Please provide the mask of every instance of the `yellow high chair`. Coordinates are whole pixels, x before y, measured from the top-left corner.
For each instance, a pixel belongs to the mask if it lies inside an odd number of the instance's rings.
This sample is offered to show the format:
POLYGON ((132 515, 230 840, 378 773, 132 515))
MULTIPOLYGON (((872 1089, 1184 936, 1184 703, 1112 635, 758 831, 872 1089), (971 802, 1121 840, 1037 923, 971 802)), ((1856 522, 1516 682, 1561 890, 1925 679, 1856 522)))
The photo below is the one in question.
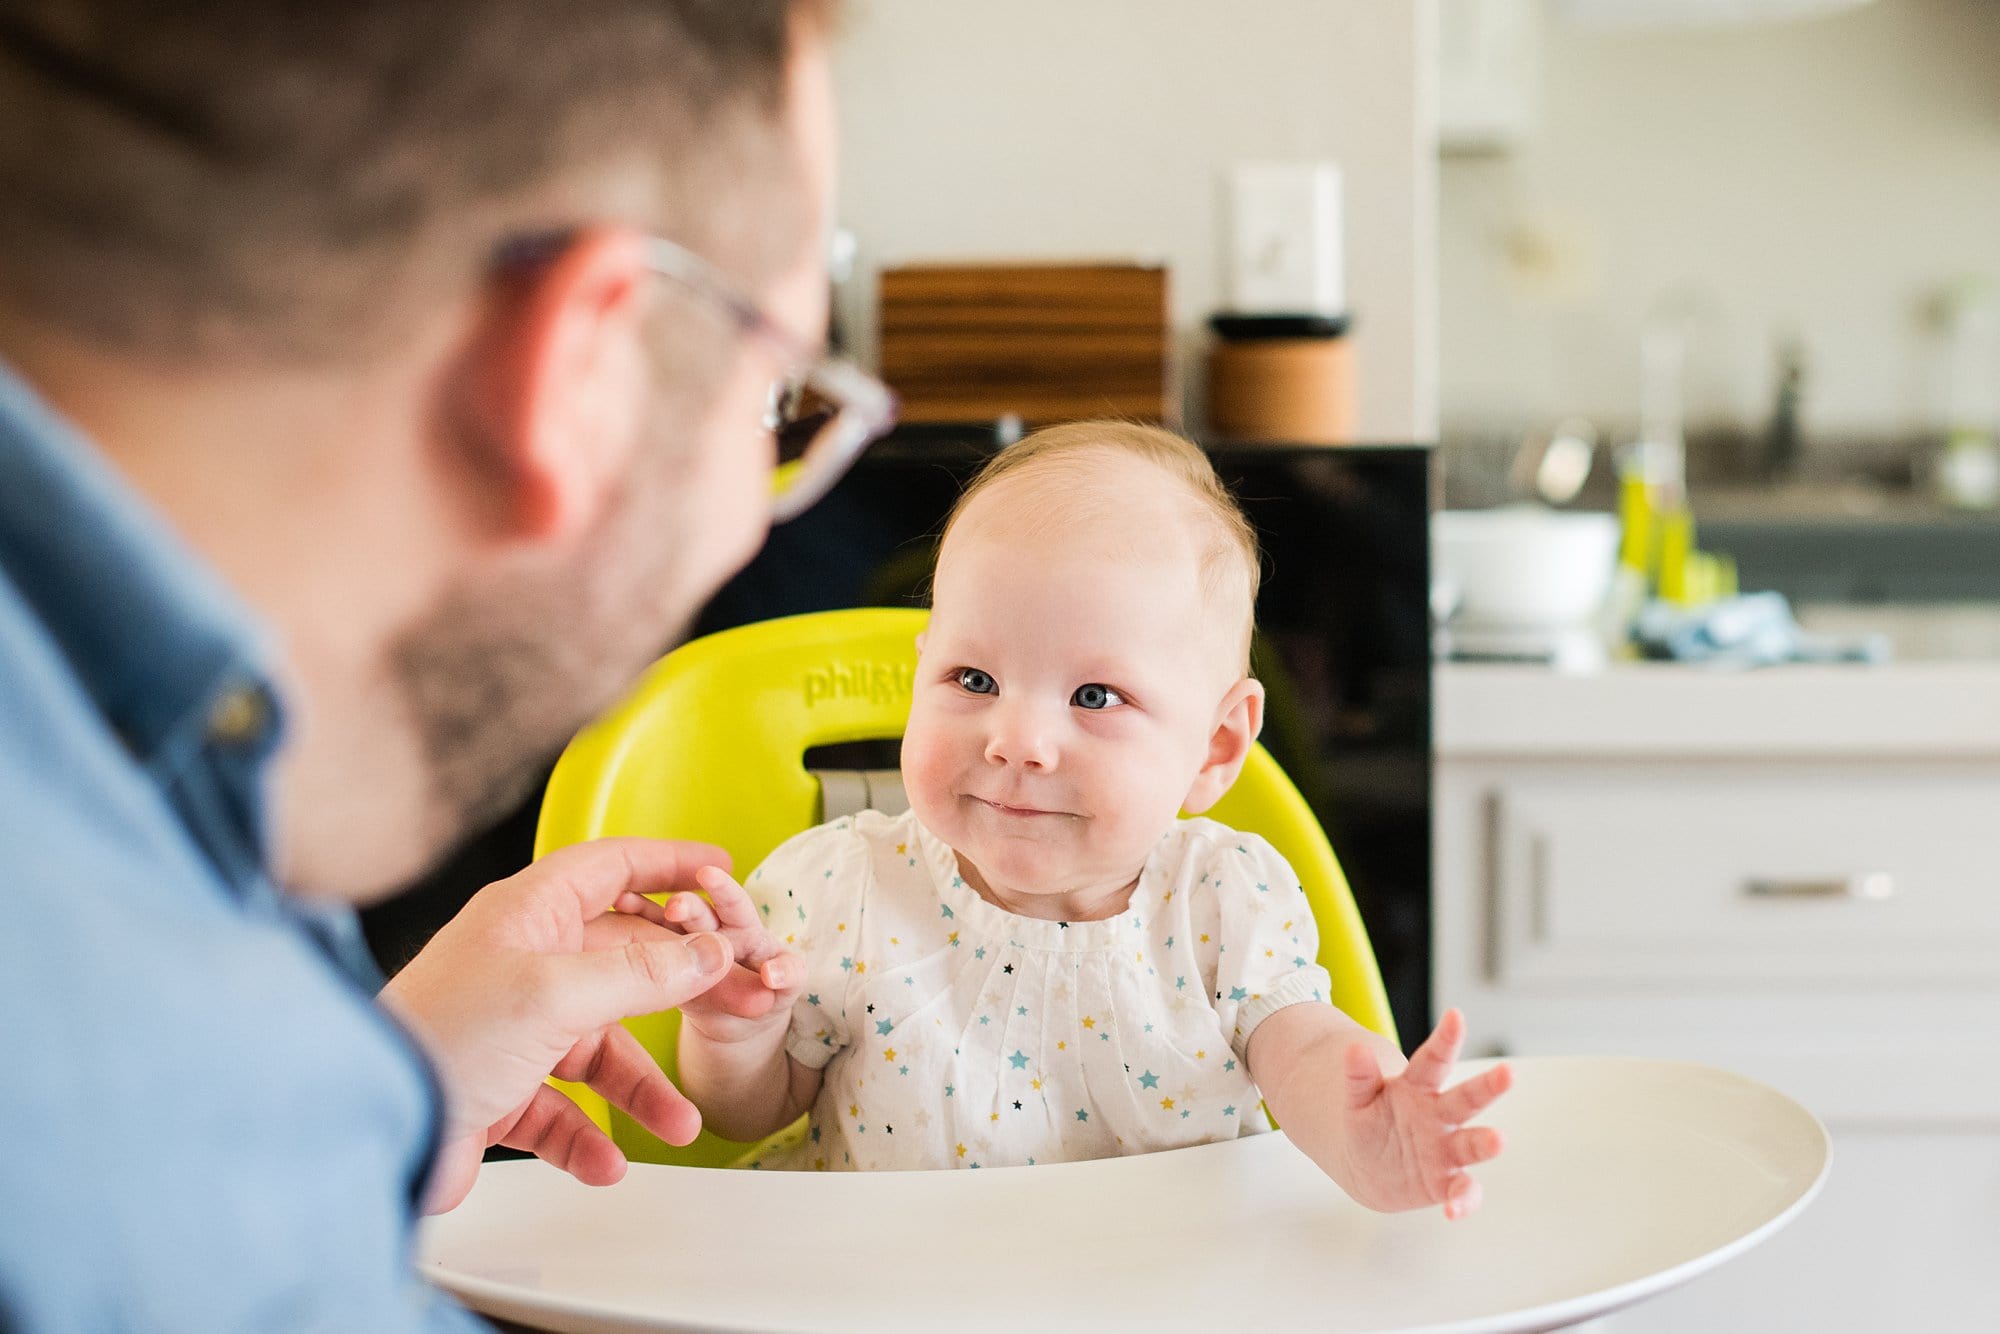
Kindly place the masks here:
MULTIPOLYGON (((818 778, 802 762, 809 748, 900 737, 910 705, 918 636, 928 613, 910 609, 865 609, 813 613, 739 627, 692 641, 657 662, 626 701, 577 736, 561 757, 544 796, 535 855, 591 838, 626 835, 704 840, 729 849, 738 876, 745 876, 787 837, 843 812, 823 804, 823 787, 866 788, 864 775, 818 778)), ((1297 870, 1322 937, 1318 960, 1332 976, 1332 1001, 1361 1024, 1395 1038, 1385 991, 1347 882, 1320 827, 1298 791, 1261 746, 1256 746, 1233 787, 1208 814, 1223 823, 1263 835, 1297 870)), ((562 1086, 633 1160, 722 1167, 743 1158, 748 1147, 706 1133, 685 1149, 668 1146, 583 1086, 562 1086)), ((671 1077, 676 1073, 677 1011, 630 1020, 628 1026, 671 1077)))

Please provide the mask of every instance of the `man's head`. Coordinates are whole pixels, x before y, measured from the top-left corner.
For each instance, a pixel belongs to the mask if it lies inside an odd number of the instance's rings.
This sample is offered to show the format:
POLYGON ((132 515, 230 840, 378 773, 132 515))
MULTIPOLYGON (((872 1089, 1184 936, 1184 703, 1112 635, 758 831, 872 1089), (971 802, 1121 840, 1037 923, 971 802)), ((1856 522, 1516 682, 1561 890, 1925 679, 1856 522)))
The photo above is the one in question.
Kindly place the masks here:
POLYGON ((766 0, 430 0, 416 5, 389 0, 212 0, 168 6, 149 0, 0 0, 0 303, 102 344, 180 360, 323 360, 396 350, 439 303, 462 298, 486 282, 495 252, 525 231, 619 222, 667 234, 749 281, 758 283, 792 261, 791 232, 807 220, 788 145, 769 131, 783 112, 791 4, 766 0))
POLYGON ((617 692, 763 538, 774 452, 761 412, 780 366, 719 304, 650 271, 645 236, 659 234, 700 255, 776 324, 814 345, 825 322, 823 238, 831 192, 831 115, 821 29, 830 0, 349 0, 220 0, 172 6, 141 0, 0 1, 0 350, 70 414, 283 633, 298 695, 297 742, 278 795, 283 869, 305 891, 359 899, 394 886, 470 825, 516 799, 535 765, 617 692))
POLYGON ((1205 811, 1232 783, 1261 724, 1262 688, 1245 674, 1259 566, 1253 533, 1198 448, 1162 430, 1116 422, 1086 422, 1044 430, 1002 453, 970 486, 946 526, 903 753, 904 778, 913 809, 1003 899, 1063 893, 1078 902, 1128 886, 1179 809, 1205 811))

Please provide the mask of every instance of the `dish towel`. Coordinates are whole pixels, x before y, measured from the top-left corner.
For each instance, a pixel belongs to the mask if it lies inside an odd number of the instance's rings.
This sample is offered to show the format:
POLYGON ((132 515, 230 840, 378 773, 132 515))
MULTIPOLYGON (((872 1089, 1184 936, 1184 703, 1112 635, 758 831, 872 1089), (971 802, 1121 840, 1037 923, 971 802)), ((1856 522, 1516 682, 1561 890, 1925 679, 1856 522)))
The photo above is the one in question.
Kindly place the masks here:
POLYGON ((1881 663, 1891 656, 1890 640, 1881 634, 1847 638, 1810 634, 1800 627, 1784 595, 1764 592, 1725 599, 1693 609, 1654 600, 1642 608, 1633 626, 1633 642, 1650 659, 1703 663, 1721 667, 1754 667, 1793 663, 1881 663))

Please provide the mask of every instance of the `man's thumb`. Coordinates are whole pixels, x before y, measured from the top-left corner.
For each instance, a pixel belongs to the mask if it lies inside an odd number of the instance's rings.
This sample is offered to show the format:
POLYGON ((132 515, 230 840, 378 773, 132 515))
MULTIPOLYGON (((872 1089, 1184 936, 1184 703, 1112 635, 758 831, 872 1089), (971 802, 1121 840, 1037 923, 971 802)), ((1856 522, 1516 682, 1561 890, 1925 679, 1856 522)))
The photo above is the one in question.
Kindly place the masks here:
POLYGON ((546 1002, 567 1028, 580 1035, 625 1018, 672 1009, 710 989, 726 975, 734 955, 728 940, 716 933, 628 941, 619 946, 548 958, 550 994, 546 1002))

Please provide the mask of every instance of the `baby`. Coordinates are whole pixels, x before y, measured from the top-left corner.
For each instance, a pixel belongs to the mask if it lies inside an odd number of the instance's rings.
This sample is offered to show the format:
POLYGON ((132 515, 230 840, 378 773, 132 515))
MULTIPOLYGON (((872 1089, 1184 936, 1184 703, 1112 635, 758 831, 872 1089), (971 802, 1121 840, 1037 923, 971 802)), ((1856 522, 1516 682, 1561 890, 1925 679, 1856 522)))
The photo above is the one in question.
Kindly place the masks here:
POLYGON ((1480 1190, 1466 1169, 1501 1152, 1499 1131, 1464 1124, 1510 1086, 1505 1066, 1445 1090, 1464 1027, 1452 1011, 1410 1060, 1329 1004, 1313 917, 1293 871, 1265 841, 1200 817, 1233 783, 1262 725, 1263 687, 1246 673, 1259 565, 1253 532, 1198 449, 1164 430, 1102 421, 1048 428, 999 454, 965 491, 944 533, 901 758, 910 813, 841 819, 788 840, 741 886, 717 869, 660 909, 630 903, 684 930, 722 930, 737 950, 737 982, 686 1005, 679 1043, 680 1079, 713 1131, 755 1141, 809 1114, 806 1138, 760 1165, 836 1169, 974 1168, 1045 1163, 1172 1148, 1267 1131, 1263 1101, 1296 1144, 1359 1202, 1387 1211, 1439 1204, 1455 1219, 1476 1209, 1480 1190))

